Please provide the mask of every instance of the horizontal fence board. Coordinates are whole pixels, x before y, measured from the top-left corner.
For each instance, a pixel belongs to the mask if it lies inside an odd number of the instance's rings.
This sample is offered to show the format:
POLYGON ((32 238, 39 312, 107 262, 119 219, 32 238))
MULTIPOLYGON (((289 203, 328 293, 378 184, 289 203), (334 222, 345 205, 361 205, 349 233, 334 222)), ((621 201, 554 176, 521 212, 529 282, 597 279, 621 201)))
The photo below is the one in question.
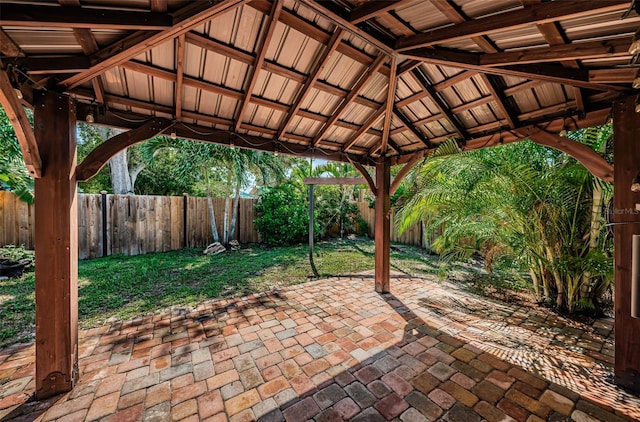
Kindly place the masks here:
MULTIPOLYGON (((120 195, 107 194, 106 199, 106 247, 107 255, 121 254, 130 255, 177 250, 185 247, 204 248, 213 242, 208 198, 201 197, 179 197, 120 195), (187 226, 185 231, 185 209, 187 226)), ((28 249, 34 249, 34 206, 21 201, 12 192, 0 191, 0 245, 23 245, 28 249)), ((103 198, 101 194, 78 194, 78 242, 80 259, 93 258, 103 256, 103 198)), ((253 222, 256 217, 255 206, 257 199, 240 198, 234 239, 242 243, 257 243, 261 240, 253 222)), ((213 210, 219 234, 223 231, 226 205, 227 207, 227 224, 231 224, 233 200, 226 201, 222 198, 212 198, 213 210)), ((423 245, 423 234, 419 224, 400 234, 392 228, 391 241, 419 246, 423 245)), ((357 206, 362 217, 369 225, 369 236, 374 237, 375 211, 367 202, 358 202, 357 206)), ((430 238, 427 243, 432 243, 434 239, 430 238)))

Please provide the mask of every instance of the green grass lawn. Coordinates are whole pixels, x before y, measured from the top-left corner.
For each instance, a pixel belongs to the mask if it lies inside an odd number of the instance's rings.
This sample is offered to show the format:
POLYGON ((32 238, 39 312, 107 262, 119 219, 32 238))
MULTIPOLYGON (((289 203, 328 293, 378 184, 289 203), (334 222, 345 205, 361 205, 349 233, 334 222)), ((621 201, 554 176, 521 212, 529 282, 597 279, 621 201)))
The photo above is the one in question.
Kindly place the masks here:
MULTIPOLYGON (((215 256, 203 256, 200 249, 187 249, 179 251, 135 256, 114 256, 83 261, 79 265, 79 319, 81 328, 98 326, 113 318, 125 319, 180 305, 193 305, 204 300, 227 296, 243 295, 305 282, 311 273, 306 245, 272 248, 255 245, 215 256)), ((33 339, 35 303, 34 276, 32 271, 19 279, 0 281, 0 347, 33 339)), ((322 277, 351 274, 374 269, 374 246, 371 240, 321 242, 317 245, 315 263, 322 277)), ((393 249, 391 254, 392 270, 419 276, 438 273, 438 260, 417 248, 402 245, 393 249)))

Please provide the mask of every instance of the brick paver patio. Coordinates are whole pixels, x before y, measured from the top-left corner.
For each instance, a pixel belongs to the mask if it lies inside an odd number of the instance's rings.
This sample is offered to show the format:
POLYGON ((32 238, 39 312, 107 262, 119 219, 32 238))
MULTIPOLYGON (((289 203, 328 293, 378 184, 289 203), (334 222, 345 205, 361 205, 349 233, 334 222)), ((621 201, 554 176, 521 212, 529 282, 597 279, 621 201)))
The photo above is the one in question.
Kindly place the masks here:
POLYGON ((613 351, 612 320, 600 320, 589 326, 567 320, 550 312, 501 303, 463 292, 451 285, 419 279, 393 278, 391 294, 379 295, 374 292, 372 278, 331 278, 254 296, 208 302, 195 309, 181 309, 89 330, 80 333, 80 380, 73 392, 41 403, 28 400, 33 391, 34 345, 18 345, 0 351, 0 419, 78 421, 86 420, 125 421, 134 420, 285 421, 379 421, 388 420, 413 421, 431 420, 464 421, 616 421, 640 419, 640 400, 609 384, 613 351))

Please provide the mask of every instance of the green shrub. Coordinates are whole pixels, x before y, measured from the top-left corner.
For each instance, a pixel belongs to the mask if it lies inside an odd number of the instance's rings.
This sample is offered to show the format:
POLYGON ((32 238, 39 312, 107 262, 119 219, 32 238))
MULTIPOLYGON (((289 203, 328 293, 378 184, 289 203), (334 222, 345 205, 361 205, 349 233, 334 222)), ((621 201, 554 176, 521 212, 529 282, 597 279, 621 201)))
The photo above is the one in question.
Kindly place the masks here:
POLYGON ((7 259, 11 261, 17 262, 23 259, 29 259, 33 260, 35 255, 33 251, 25 249, 23 245, 19 246, 11 245, 7 245, 0 248, 0 259, 7 259))
POLYGON ((258 216, 255 221, 256 228, 259 233, 263 242, 273 245, 289 245, 304 242, 308 235, 309 214, 308 209, 308 200, 298 193, 292 184, 284 184, 271 188, 266 189, 260 194, 259 202, 254 206, 258 216))

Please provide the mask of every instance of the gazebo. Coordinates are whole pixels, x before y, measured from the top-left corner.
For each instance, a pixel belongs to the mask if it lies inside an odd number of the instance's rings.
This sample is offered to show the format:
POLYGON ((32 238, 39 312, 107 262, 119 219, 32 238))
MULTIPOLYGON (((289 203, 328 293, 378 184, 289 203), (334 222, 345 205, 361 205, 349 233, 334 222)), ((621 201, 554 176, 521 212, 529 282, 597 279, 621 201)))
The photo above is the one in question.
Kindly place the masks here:
POLYGON ((129 146, 161 134, 245 148, 348 162, 360 170, 376 197, 375 290, 389 293, 389 195, 412 167, 451 137, 468 151, 527 139, 565 152, 584 164, 594 175, 615 184, 615 380, 620 385, 640 392, 640 319, 631 318, 632 234, 640 234, 639 193, 629 190, 640 169, 640 114, 636 97, 640 18, 635 0, 546 1, 538 0, 409 0, 389 1, 335 0, 129 0, 10 0, 0 3, 0 100, 13 124, 36 189, 36 396, 41 399, 72 389, 77 378, 77 230, 76 181, 91 178, 113 155, 129 146), (560 135, 563 131, 603 124, 613 120, 615 169, 591 149, 560 135), (129 129, 101 145, 76 166, 76 121, 129 129), (395 164, 404 166, 392 182, 389 169, 395 164), (25 106, 34 110, 33 130, 26 116, 25 106), (376 167, 371 177, 366 167, 376 167))

